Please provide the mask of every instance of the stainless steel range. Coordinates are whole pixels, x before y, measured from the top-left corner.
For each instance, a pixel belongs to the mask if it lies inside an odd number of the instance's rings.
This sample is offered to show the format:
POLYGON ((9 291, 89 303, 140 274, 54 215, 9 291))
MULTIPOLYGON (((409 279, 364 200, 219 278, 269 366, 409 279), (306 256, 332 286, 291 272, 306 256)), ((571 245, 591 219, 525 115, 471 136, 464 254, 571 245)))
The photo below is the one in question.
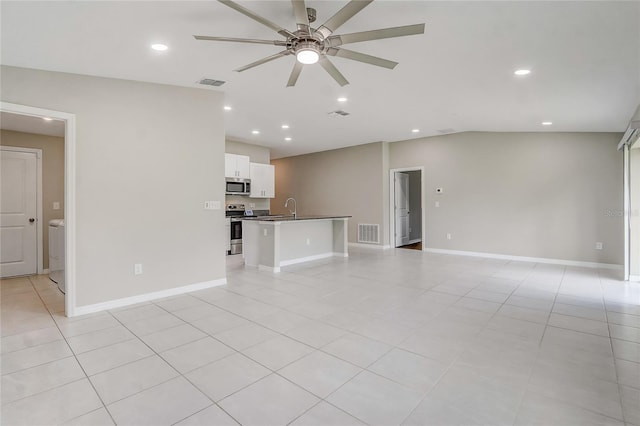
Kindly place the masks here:
POLYGON ((228 236, 230 240, 230 249, 227 253, 231 255, 243 253, 242 240, 242 222, 243 218, 251 218, 267 216, 270 214, 269 210, 245 210, 245 204, 226 204, 225 216, 230 219, 230 232, 228 236))
POLYGON ((227 204, 225 211, 225 216, 230 218, 230 250, 227 254, 233 255, 242 253, 242 219, 245 217, 254 217, 253 215, 249 216, 245 216, 245 204, 227 204))

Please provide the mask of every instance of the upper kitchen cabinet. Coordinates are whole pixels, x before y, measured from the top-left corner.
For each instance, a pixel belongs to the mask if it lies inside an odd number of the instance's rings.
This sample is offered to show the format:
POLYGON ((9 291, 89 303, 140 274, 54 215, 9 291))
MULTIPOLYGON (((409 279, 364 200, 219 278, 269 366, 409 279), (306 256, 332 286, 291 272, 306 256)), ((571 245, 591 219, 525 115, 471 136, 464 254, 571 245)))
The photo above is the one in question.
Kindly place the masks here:
POLYGON ((275 171, 274 165, 254 163, 250 163, 251 189, 250 197, 255 198, 275 198, 275 171))
POLYGON ((242 155, 231 154, 225 153, 225 177, 250 179, 250 157, 242 155))

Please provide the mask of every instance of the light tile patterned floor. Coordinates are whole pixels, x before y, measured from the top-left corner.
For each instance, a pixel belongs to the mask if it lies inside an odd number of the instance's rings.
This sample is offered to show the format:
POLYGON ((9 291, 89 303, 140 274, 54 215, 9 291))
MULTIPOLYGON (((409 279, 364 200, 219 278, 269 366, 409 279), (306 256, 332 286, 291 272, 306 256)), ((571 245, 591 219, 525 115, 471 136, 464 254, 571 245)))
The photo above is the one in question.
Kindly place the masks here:
POLYGON ((63 316, 64 299, 45 275, 1 281, 2 425, 171 425, 397 425, 640 425, 640 285, 616 280, 617 271, 429 254, 411 250, 353 250, 349 259, 333 259, 287 268, 278 275, 243 268, 240 256, 228 257, 228 285, 162 300, 76 318, 63 316))

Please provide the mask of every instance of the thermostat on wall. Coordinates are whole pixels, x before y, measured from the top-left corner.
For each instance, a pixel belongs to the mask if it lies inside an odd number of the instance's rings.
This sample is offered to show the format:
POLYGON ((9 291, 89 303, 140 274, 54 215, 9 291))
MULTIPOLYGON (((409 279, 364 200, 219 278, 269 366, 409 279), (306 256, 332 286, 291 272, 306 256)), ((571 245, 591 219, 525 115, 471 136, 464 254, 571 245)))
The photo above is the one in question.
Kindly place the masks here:
POLYGON ((443 189, 442 187, 438 187, 435 192, 439 194, 443 193, 443 189))

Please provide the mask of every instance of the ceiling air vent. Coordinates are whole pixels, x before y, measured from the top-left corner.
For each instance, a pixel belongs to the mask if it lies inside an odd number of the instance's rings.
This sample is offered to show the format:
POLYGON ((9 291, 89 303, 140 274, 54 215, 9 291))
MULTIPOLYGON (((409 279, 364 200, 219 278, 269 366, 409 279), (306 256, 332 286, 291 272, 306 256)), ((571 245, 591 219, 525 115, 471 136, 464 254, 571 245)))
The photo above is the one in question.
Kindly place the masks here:
POLYGON ((337 110, 335 111, 329 112, 328 115, 332 117, 340 117, 338 116, 344 117, 349 115, 351 114, 347 112, 342 110, 337 110))
POLYGON ((204 78, 199 81, 198 80, 198 84, 214 86, 218 87, 223 85, 224 83, 225 85, 225 81, 218 80, 214 79, 206 78, 204 78))

